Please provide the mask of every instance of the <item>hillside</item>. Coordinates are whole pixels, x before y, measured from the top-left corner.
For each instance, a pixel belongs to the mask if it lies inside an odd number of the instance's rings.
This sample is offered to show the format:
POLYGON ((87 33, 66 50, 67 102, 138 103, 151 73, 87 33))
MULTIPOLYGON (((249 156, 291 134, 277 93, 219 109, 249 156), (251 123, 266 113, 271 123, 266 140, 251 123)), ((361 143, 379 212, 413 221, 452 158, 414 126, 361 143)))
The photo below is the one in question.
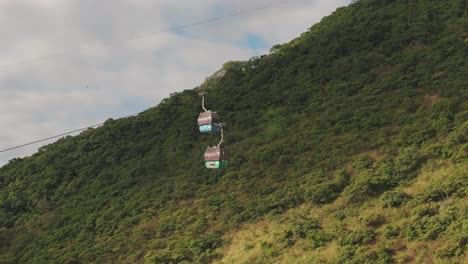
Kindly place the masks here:
POLYGON ((220 71, 197 88, 174 94, 155 107, 131 118, 106 121, 105 125, 43 147, 31 157, 13 160, 0 169, 0 263, 392 263, 466 263, 468 235, 468 13, 466 0, 422 0, 418 1, 362 0, 338 10, 289 43, 274 46, 268 55, 242 62, 227 62, 220 71), (197 131, 196 120, 200 110, 199 88, 208 91, 208 108, 218 111, 227 124, 225 141, 231 155, 230 166, 227 170, 206 170, 202 164, 205 147, 217 141, 217 136, 202 135, 197 131))

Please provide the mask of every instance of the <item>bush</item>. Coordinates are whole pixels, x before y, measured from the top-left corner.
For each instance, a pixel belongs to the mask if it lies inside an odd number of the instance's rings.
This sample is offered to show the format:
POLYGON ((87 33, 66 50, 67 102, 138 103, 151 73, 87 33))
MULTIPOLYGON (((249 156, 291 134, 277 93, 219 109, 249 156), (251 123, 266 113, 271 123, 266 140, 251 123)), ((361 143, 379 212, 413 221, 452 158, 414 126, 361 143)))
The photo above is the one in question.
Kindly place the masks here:
POLYGON ((361 245, 368 244, 374 240, 375 239, 375 235, 373 231, 371 229, 367 228, 362 228, 364 229, 359 229, 355 231, 353 231, 346 236, 344 237, 340 240, 340 244, 343 246, 350 245, 361 245))
POLYGON ((400 181, 410 179, 414 177, 422 161, 422 158, 417 148, 415 147, 407 147, 399 150, 398 156, 394 158, 386 158, 381 161, 379 165, 378 172, 379 175, 386 180, 387 183, 391 186, 397 186, 400 181))
POLYGON ((339 196, 342 191, 349 183, 349 176, 346 171, 341 170, 336 173, 335 179, 331 181, 315 185, 313 190, 309 191, 306 195, 306 199, 310 199, 315 203, 322 204, 329 203, 335 200, 339 196))
POLYGON ((460 168, 455 173, 448 177, 442 182, 438 184, 433 184, 423 192, 422 197, 423 201, 438 201, 443 200, 453 195, 457 195, 460 197, 466 197, 468 194, 468 174, 460 168))
POLYGON ((384 216, 380 214, 373 214, 369 215, 360 217, 360 219, 359 220, 369 227, 378 227, 382 225, 386 222, 386 220, 384 216))
POLYGON ((292 234, 295 236, 302 238, 306 238, 308 234, 314 231, 315 230, 319 230, 320 228, 319 222, 317 219, 309 218, 293 224, 292 229, 292 234))
POLYGON ((465 251, 461 250, 460 249, 460 245, 456 243, 450 242, 449 243, 443 246, 435 251, 435 256, 439 257, 440 258, 449 258, 459 256, 465 251))
POLYGON ((347 194, 352 202, 359 202, 364 200, 370 197, 376 196, 392 187, 392 184, 386 179, 378 176, 369 172, 364 172, 359 174, 347 188, 345 193, 347 194))
POLYGON ((352 259, 355 254, 356 248, 356 246, 348 245, 344 245, 346 246, 341 247, 339 253, 338 258, 339 256, 340 263, 344 263, 346 261, 350 259, 352 259))
POLYGON ((341 221, 345 219, 347 217, 346 213, 342 211, 339 211, 334 214, 334 218, 336 218, 336 219, 341 221))
POLYGON ((450 217, 445 215, 431 215, 434 213, 432 211, 422 210, 423 211, 415 212, 416 216, 412 218, 411 222, 404 224, 404 233, 407 238, 411 240, 419 239, 432 240, 436 239, 441 233, 447 229, 451 222, 450 217))
POLYGON ((387 238, 388 239, 395 238, 399 236, 401 231, 401 228, 399 226, 391 225, 387 225, 384 229, 383 237, 387 238))
POLYGON ((432 204, 424 204, 426 205, 422 205, 413 209, 411 213, 412 219, 419 219, 425 216, 433 216, 437 214, 438 212, 438 207, 432 204))
POLYGON ((384 208, 392 208, 399 207, 404 204, 409 200, 411 199, 411 196, 403 192, 391 191, 387 191, 389 192, 385 192, 381 197, 381 200, 384 208))
POLYGON ((305 219, 299 222, 294 224, 290 229, 286 231, 284 238, 286 239, 286 243, 288 246, 294 244, 294 237, 303 238, 310 242, 312 247, 316 248, 324 245, 332 238, 322 230, 319 224, 318 220, 310 218, 309 219, 305 219))
MULTIPOLYGON (((347 255, 342 255, 341 261, 343 261, 339 263, 358 264, 373 264, 377 263, 382 264, 387 264, 394 263, 391 257, 392 257, 393 251, 383 246, 379 245, 377 249, 361 248, 356 249, 353 253, 354 254, 346 258, 342 258, 347 255)), ((347 253, 349 255, 352 251, 347 253)))
POLYGON ((339 187, 336 183, 332 182, 328 183, 329 182, 321 184, 316 185, 312 191, 310 191, 306 194, 306 198, 311 200, 313 202, 319 204, 324 204, 332 202, 339 196, 340 192, 341 191, 339 187))
POLYGON ((315 230, 313 231, 308 233, 307 237, 306 238, 311 244, 313 248, 315 248, 323 246, 328 242, 331 240, 331 236, 323 231, 324 230, 315 230))
POLYGON ((365 157, 360 157, 356 160, 353 162, 352 167, 355 170, 363 170, 372 168, 374 162, 370 157, 364 156, 365 157))
POLYGON ((422 160, 422 158, 419 153, 418 149, 415 147, 409 147, 401 149, 399 154, 395 159, 395 163, 394 161, 396 171, 404 175, 403 177, 406 178, 414 174, 415 171, 419 166, 422 160))
POLYGON ((260 245, 262 251, 265 256, 270 257, 275 257, 279 255, 279 254, 274 248, 272 244, 267 242, 262 242, 260 245))
POLYGON ((444 233, 445 238, 449 239, 449 242, 444 246, 436 251, 436 255, 441 258, 445 258, 456 257, 463 255, 467 251, 468 247, 468 219, 463 219, 451 223, 444 233))

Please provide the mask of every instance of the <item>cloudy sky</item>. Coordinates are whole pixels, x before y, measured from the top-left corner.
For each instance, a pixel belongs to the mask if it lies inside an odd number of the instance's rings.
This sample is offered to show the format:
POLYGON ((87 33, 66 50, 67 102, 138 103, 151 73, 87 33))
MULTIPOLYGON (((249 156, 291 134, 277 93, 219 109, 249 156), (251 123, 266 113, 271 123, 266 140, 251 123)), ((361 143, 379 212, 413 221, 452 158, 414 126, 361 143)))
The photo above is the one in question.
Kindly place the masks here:
MULTIPOLYGON (((229 60, 244 60, 267 52, 272 45, 287 42, 298 36, 323 17, 330 14, 338 7, 348 5, 352 0, 140 0, 0 0, 0 150, 21 144, 101 122, 109 118, 115 118, 139 112, 157 104, 171 93, 195 87, 229 60)), ((12 158, 31 155, 41 144, 12 151, 0 153, 0 167, 12 158)))

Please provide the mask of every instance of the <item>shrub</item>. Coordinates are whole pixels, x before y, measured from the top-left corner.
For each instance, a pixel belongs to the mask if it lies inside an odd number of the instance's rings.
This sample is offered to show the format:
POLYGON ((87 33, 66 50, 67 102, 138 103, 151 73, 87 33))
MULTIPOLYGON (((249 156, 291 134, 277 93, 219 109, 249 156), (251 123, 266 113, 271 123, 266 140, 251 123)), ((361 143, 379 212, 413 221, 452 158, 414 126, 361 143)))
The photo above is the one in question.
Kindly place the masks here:
POLYGON ((310 191, 306 194, 307 198, 314 202, 315 203, 320 204, 324 204, 329 203, 335 200, 339 195, 341 190, 337 184, 333 182, 329 182, 325 183, 316 185, 312 191, 310 191))
POLYGON ((314 230, 311 232, 309 232, 306 238, 311 244, 313 248, 315 248, 323 246, 328 242, 332 239, 331 238, 330 235, 329 235, 322 230, 314 230))
POLYGON ((316 230, 320 229, 320 227, 319 223, 317 219, 309 218, 296 223, 292 225, 292 231, 293 235, 302 238, 306 238, 308 234, 316 230))
POLYGON ((284 237, 285 237, 287 245, 291 245, 294 244, 294 237, 303 238, 310 242, 313 248, 319 247, 324 245, 332 238, 328 234, 323 231, 320 226, 318 220, 309 218, 294 224, 290 230, 287 230, 284 237))
POLYGON ((439 201, 447 198, 452 195, 457 195, 461 197, 466 197, 468 194, 468 177, 465 170, 464 172, 461 168, 455 172, 455 173, 448 177, 442 182, 438 184, 433 184, 422 193, 422 199, 425 201, 439 201))
POLYGON ((379 165, 378 174, 382 177, 387 181, 389 185, 393 186, 397 186, 398 183, 403 180, 407 180, 412 178, 416 175, 416 171, 419 167, 422 161, 422 158, 417 148, 415 147, 407 147, 401 149, 397 157, 395 158, 386 158, 381 161, 379 165))
POLYGON ((411 240, 420 239, 432 240, 437 238, 439 235, 441 233, 447 229, 451 222, 451 217, 447 215, 439 215, 434 207, 427 206, 423 206, 423 207, 415 209, 413 216, 409 223, 404 224, 404 233, 407 238, 411 240))
POLYGON ((386 222, 386 220, 384 216, 380 214, 373 214, 369 215, 360 217, 360 219, 359 220, 369 227, 378 227, 382 225, 386 222))
POLYGON ((292 230, 286 230, 283 235, 281 242, 285 244, 286 248, 287 247, 294 245, 295 243, 294 235, 292 230))
POLYGON ((449 258, 459 256, 465 251, 460 250, 460 246, 458 243, 450 242, 449 243, 445 245, 438 249, 434 252, 436 257, 443 258, 449 258))
POLYGON ((437 250, 436 253, 437 256, 443 258, 455 257, 460 256, 466 252, 468 248, 468 219, 462 219, 451 223, 444 233, 444 237, 450 240, 445 246, 437 250))
POLYGON ((374 162, 370 157, 364 156, 359 158, 353 162, 352 167, 355 170, 363 170, 372 168, 374 162))
POLYGON ((364 229, 359 229, 355 231, 353 231, 346 236, 344 237, 340 240, 340 244, 343 246, 350 245, 362 245, 367 244, 371 242, 375 239, 375 235, 373 231, 371 229, 367 228, 362 228, 364 229))
POLYGON ((348 251, 348 258, 342 258, 347 255, 342 255, 341 261, 343 261, 339 263, 360 264, 373 264, 377 263, 382 264, 387 264, 394 263, 392 257, 393 251, 381 245, 379 245, 377 249, 359 248, 352 253, 354 254, 350 256, 348 251))
POLYGON ((334 216, 337 219, 341 221, 345 219, 347 217, 346 213, 342 211, 339 211, 335 213, 334 216))
POLYGON ((265 256, 270 257, 275 257, 279 255, 279 254, 274 248, 272 244, 264 241, 260 245, 262 251, 265 256))
POLYGON ((409 200, 411 199, 411 196, 403 192, 391 191, 387 191, 389 192, 385 192, 381 197, 381 200, 384 208, 392 208, 399 207, 404 204, 409 200))
POLYGON ((409 147, 401 149, 399 154, 395 159, 395 163, 394 161, 396 171, 399 173, 404 174, 403 177, 406 178, 414 174, 415 171, 419 166, 422 160, 422 158, 419 153, 418 149, 415 147, 409 147))
POLYGON ((373 174, 369 172, 363 172, 357 176, 355 180, 346 188, 346 193, 349 197, 351 202, 359 202, 364 200, 370 197, 376 196, 392 187, 392 184, 386 179, 377 175, 373 174))
POLYGON ((315 203, 322 204, 329 203, 335 200, 339 196, 342 191, 349 183, 349 176, 346 171, 341 170, 336 173, 336 176, 334 180, 316 185, 312 191, 310 191, 306 194, 306 198, 311 200, 315 203))
POLYGON ((347 260, 351 259, 355 254, 356 248, 356 246, 349 245, 345 245, 340 249, 338 257, 341 262, 339 263, 342 263, 347 260))
POLYGON ((399 226, 391 225, 387 225, 384 229, 383 237, 388 238, 386 239, 394 238, 398 237, 400 235, 401 229, 399 226))

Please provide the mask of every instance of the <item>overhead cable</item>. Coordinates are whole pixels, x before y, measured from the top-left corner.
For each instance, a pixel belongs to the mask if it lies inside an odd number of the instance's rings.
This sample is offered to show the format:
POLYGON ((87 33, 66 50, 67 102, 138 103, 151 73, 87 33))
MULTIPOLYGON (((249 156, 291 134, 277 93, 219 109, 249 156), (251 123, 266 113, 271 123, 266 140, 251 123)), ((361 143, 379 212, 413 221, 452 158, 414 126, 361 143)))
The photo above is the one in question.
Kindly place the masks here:
MULTIPOLYGON (((57 138, 76 133, 82 131, 92 128, 94 128, 102 125, 105 123, 99 123, 101 124, 97 124, 78 129, 67 132, 61 134, 48 137, 40 139, 30 142, 15 146, 0 150, 0 153, 9 151, 13 150, 32 145, 42 142, 57 138)), ((137 115, 139 114, 134 114, 126 116, 121 118, 125 118, 132 117, 137 115)))

